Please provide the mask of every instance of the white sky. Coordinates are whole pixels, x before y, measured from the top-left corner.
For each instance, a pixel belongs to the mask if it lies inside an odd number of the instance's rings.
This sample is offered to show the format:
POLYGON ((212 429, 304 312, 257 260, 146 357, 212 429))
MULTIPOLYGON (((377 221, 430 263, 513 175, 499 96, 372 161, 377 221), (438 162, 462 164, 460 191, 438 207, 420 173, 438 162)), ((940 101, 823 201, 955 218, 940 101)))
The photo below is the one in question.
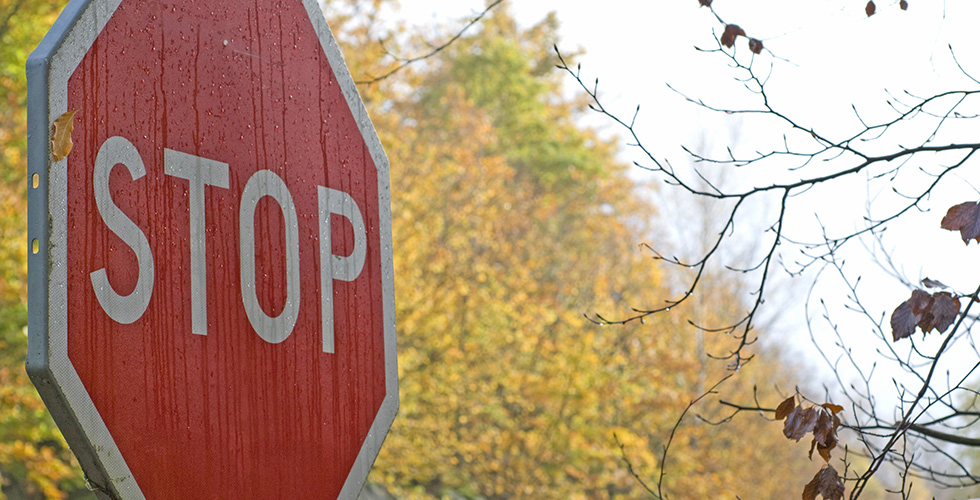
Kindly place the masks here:
MULTIPOLYGON (((952 45, 959 61, 980 77, 980 54, 974 36, 980 5, 976 0, 909 0, 909 11, 900 11, 897 0, 878 0, 878 13, 869 19, 860 0, 789 2, 782 0, 714 0, 716 10, 726 21, 738 24, 787 63, 765 53, 754 62, 763 73, 775 65, 767 87, 775 107, 828 136, 840 138, 858 126, 850 106, 855 103, 866 121, 889 118, 888 96, 908 91, 917 95, 930 95, 944 90, 978 88, 955 68, 947 45, 952 45)), ((648 147, 679 166, 686 161, 679 144, 695 145, 702 134, 722 152, 737 126, 738 145, 748 151, 779 137, 780 130, 764 123, 722 117, 690 105, 665 85, 722 107, 752 107, 751 95, 742 89, 721 57, 694 51, 694 46, 713 48, 712 29, 720 33, 722 26, 694 0, 649 1, 605 0, 601 2, 521 0, 511 6, 521 23, 530 25, 554 10, 561 23, 561 48, 565 53, 584 48, 585 54, 577 59, 587 82, 599 77, 599 89, 609 107, 626 118, 641 104, 637 130, 648 147)), ((937 228, 949 205, 980 199, 980 176, 974 172, 971 179, 946 181, 928 205, 932 212, 910 215, 904 223, 886 234, 885 245, 895 250, 895 260, 913 281, 926 276, 945 282, 964 294, 972 291, 980 278, 980 267, 969 264, 976 258, 977 245, 965 249, 958 235, 937 228)), ((861 225, 860 213, 871 195, 881 207, 897 203, 889 184, 881 183, 868 190, 863 178, 857 178, 810 194, 793 220, 794 235, 814 237, 814 214, 841 232, 861 225)), ((887 314, 909 296, 909 290, 879 272, 858 244, 845 254, 851 279, 862 273, 862 297, 875 314, 887 314)), ((872 339, 868 324, 843 313, 840 284, 829 271, 818 290, 856 351, 868 352, 868 365, 881 344, 872 339)), ((421 26, 451 22, 480 12, 482 1, 402 0, 402 15, 421 26)), ((780 304, 791 320, 780 334, 799 346, 810 344, 803 325, 802 297, 796 295, 793 303, 780 304)), ((737 177, 744 183, 768 183, 772 172, 755 173, 740 169, 737 177)), ((824 173, 854 164, 838 162, 813 167, 824 173)), ((876 382, 889 395, 893 393, 887 370, 876 382)), ((898 188, 911 190, 917 184, 911 175, 899 179, 898 188)), ((911 129, 908 135, 895 136, 896 142, 914 141, 923 131, 911 129)), ((960 127, 961 141, 974 142, 966 125, 960 127)), ((640 161, 638 152, 626 150, 623 158, 640 161)), ((745 39, 738 40, 737 50, 748 55, 745 39)), ((940 159, 921 157, 924 169, 940 159)), ((927 353, 936 350, 937 343, 922 347, 927 353)), ((829 333, 821 322, 817 324, 825 338, 829 333)), ((812 349, 800 352, 812 357, 812 349)))

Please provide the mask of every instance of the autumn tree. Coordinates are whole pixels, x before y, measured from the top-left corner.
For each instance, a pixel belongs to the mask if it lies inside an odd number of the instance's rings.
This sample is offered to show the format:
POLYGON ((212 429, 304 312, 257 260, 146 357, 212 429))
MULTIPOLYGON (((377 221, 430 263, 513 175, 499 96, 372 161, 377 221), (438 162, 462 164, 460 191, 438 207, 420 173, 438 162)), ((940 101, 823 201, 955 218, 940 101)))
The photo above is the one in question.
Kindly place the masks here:
POLYGON ((59 1, 1 0, 0 5, 0 498, 23 499, 50 499, 77 498, 89 495, 74 458, 30 382, 24 368, 27 347, 26 190, 26 58, 53 22, 64 2, 59 1))
MULTIPOLYGON (((673 279, 638 249, 634 235, 648 233, 659 218, 615 156, 616 144, 601 139, 595 131, 577 125, 584 101, 565 98, 550 45, 557 41, 555 17, 522 30, 502 6, 482 21, 479 32, 465 35, 433 59, 366 87, 387 86, 399 97, 373 100, 375 122, 392 162, 396 287, 398 298, 401 410, 370 479, 402 498, 437 498, 454 495, 470 498, 646 498, 650 493, 629 475, 657 470, 676 414, 698 395, 698 381, 726 375, 723 366, 703 363, 682 320, 667 316, 617 329, 604 328, 583 317, 581 312, 625 306, 624 296, 654 298, 669 291, 673 279)), ((664 481, 684 498, 703 498, 726 486, 768 497, 785 497, 804 476, 805 468, 791 464, 767 481, 747 480, 751 459, 791 456, 781 440, 753 419, 740 419, 732 426, 697 425, 678 432, 672 442, 671 469, 664 481), (711 435, 731 442, 731 447, 708 447, 711 435)), ((782 369, 775 362, 745 368, 767 381, 782 369)), ((711 285, 720 300, 733 297, 723 279, 711 285)), ((738 394, 751 398, 752 386, 733 382, 738 394)), ((718 319, 732 312, 716 307, 705 314, 718 319)), ((385 73, 375 65, 364 73, 385 73)))
MULTIPOLYGON (((975 170, 978 69, 962 55, 973 48, 951 46, 943 55, 948 72, 935 87, 906 89, 901 81, 878 102, 835 103, 819 101, 823 96, 788 93, 779 77, 796 69, 792 54, 780 49, 781 37, 768 38, 764 20, 747 16, 744 8, 725 1, 700 0, 689 7, 704 12, 705 44, 697 46, 705 64, 718 64, 717 72, 740 83, 744 94, 728 98, 699 94, 697 89, 676 88, 677 96, 696 108, 735 118, 752 139, 710 153, 685 147, 683 159, 651 146, 636 124, 648 116, 638 110, 626 115, 610 110, 597 81, 559 52, 559 67, 590 96, 592 108, 616 124, 634 146, 636 165, 672 190, 720 207, 723 213, 711 227, 713 239, 703 251, 679 258, 657 244, 648 245, 651 256, 662 264, 690 272, 684 285, 655 301, 629 296, 630 309, 591 315, 595 323, 629 325, 698 307, 702 289, 723 274, 751 279, 742 310, 732 318, 697 323, 702 332, 721 334, 731 342, 715 354, 734 370, 751 365, 759 339, 773 334, 756 328, 768 305, 780 301, 771 288, 776 275, 803 276, 811 286, 803 327, 814 340, 815 366, 827 388, 743 401, 724 395, 732 416, 753 410, 778 420, 772 431, 784 434, 789 443, 808 443, 801 460, 812 460, 811 479, 796 486, 804 499, 866 498, 884 489, 909 499, 929 490, 968 495, 963 488, 980 485, 975 459, 978 446, 976 388, 980 358, 972 336, 980 290, 972 270, 972 241, 980 242, 980 210, 975 187, 975 170), (789 109, 792 99, 811 99, 827 110, 844 103, 853 107, 829 121, 813 107, 810 115, 789 109), (747 260, 726 249, 741 238, 761 242, 759 251, 747 260), (723 185, 717 179, 734 170, 738 183, 723 185), (920 269, 918 276, 909 276, 904 270, 911 263, 920 269), (829 280, 836 283, 835 293, 827 293, 829 280), (906 251, 917 244, 921 252, 906 251)), ((904 2, 847 2, 844 9, 856 17, 897 15, 916 7, 904 2)), ((785 389, 815 376, 796 376, 779 384, 785 389)), ((653 496, 666 499, 668 489, 657 483, 653 496)), ((958 17, 957 6, 934 15, 958 17)), ((637 480, 656 480, 656 475, 636 475, 637 480)))
MULTIPOLYGON (((337 36, 391 159, 402 409, 370 479, 403 498, 644 498, 665 488, 673 497, 699 499, 727 489, 765 498, 790 497, 813 475, 806 463, 792 460, 806 450, 806 441, 791 449, 767 421, 740 417, 724 426, 730 406, 714 406, 678 427, 676 418, 727 372, 724 363, 708 363, 683 316, 654 316, 617 328, 603 327, 581 312, 623 310, 638 300, 653 301, 674 291, 684 277, 638 248, 636 235, 653 234, 653 226, 669 223, 640 192, 615 154, 619 145, 578 124, 587 95, 568 99, 550 47, 557 42, 557 19, 552 17, 529 29, 521 29, 499 1, 475 24, 463 19, 451 45, 418 38, 380 17, 386 2, 335 1, 328 10, 337 36), (763 479, 752 474, 766 460, 786 465, 763 479), (411 50, 430 57, 393 58, 390 54, 411 50), (644 484, 636 479, 660 475, 658 481, 644 484)), ((3 165, 0 318, 2 398, 0 461, 4 493, 10 498, 66 498, 86 495, 81 474, 23 372, 26 317, 24 279, 24 60, 51 23, 59 3, 7 1, 0 50, 4 55, 3 165)), ((744 365, 745 378, 727 379, 725 396, 736 402, 782 400, 788 395, 770 388, 792 375, 778 360, 778 346, 769 345, 754 352, 771 361, 744 365)), ((699 291, 725 305, 697 312, 704 323, 737 321, 744 282, 708 271, 699 291)), ((711 354, 727 348, 725 340, 705 335, 702 350, 711 354)))

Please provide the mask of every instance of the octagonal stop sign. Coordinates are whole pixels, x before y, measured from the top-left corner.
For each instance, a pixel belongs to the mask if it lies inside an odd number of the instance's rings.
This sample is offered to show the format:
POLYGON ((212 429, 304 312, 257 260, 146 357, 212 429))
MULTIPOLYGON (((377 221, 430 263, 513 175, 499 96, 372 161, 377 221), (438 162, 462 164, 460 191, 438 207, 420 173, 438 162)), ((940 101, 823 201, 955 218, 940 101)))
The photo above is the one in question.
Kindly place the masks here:
POLYGON ((99 496, 107 498, 346 498, 357 496, 397 409, 388 162, 316 0, 257 0, 245 3, 192 0, 72 0, 28 62, 30 298, 28 370, 99 496), (66 112, 73 112, 72 149, 68 154, 51 125, 66 112))

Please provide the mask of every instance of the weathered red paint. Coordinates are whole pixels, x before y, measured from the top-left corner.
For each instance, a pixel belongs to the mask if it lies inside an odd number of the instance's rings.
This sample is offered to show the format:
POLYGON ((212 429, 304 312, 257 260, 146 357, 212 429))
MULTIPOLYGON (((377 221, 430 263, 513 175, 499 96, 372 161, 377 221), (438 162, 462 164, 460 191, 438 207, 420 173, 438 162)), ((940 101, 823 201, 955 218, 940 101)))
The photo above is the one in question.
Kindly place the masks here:
MULTIPOLYGON (((68 109, 76 109, 73 153, 68 157, 68 354, 146 498, 332 498, 337 495, 385 394, 385 381, 377 171, 300 1, 211 2, 185 1, 123 1, 68 82, 68 109), (243 308, 239 278, 239 196, 250 175, 260 169, 270 169, 286 181, 299 215, 301 290, 300 316, 291 337, 279 344, 266 343, 252 330, 243 308), (90 273, 105 266, 112 286, 123 295, 136 286, 136 255, 102 223, 92 195, 92 165, 101 144, 111 136, 123 136, 136 146, 146 166, 147 175, 135 181, 117 164, 109 182, 113 200, 145 233, 153 251, 156 279, 147 311, 131 325, 116 324, 103 312, 91 288, 90 273), (335 281, 336 354, 320 353, 319 250, 316 185, 348 192, 362 209, 369 239, 365 269, 354 282, 335 281), (191 334, 188 182, 164 174, 164 147, 230 164, 230 188, 206 187, 208 334, 191 334)), ((281 310, 285 299, 283 219, 277 204, 264 197, 256 214, 258 301, 270 316, 281 310)), ((338 256, 350 251, 352 229, 335 216, 333 239, 338 256)))

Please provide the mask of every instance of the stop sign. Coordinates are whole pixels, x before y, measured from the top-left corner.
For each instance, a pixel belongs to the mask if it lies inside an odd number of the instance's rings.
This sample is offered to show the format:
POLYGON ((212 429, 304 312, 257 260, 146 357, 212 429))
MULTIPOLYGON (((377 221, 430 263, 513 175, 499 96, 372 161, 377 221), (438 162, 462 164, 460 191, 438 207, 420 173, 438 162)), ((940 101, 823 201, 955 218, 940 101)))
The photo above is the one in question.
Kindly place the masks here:
POLYGON ((315 0, 255 0, 247 3, 192 0, 72 0, 28 62, 30 298, 28 370, 99 496, 110 498, 351 498, 357 496, 398 408, 388 163, 341 55, 315 0), (73 149, 63 159, 52 151, 52 122, 74 110, 73 149))

